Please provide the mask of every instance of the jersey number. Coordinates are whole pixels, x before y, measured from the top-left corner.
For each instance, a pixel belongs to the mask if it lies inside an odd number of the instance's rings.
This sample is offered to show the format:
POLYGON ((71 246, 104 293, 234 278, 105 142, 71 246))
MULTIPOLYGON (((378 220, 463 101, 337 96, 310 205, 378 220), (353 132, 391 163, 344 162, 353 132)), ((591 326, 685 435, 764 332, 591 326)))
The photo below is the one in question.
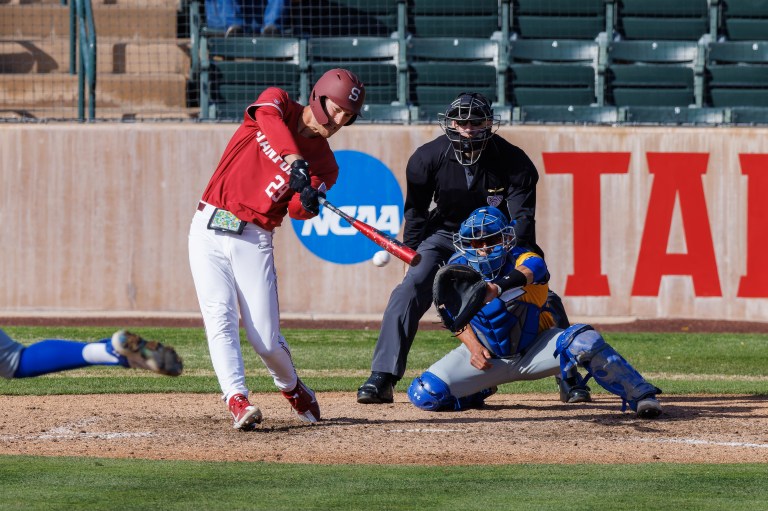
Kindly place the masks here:
POLYGON ((275 175, 275 180, 269 184, 265 190, 266 194, 271 198, 273 202, 278 202, 283 195, 284 195, 288 188, 285 178, 281 175, 275 175))

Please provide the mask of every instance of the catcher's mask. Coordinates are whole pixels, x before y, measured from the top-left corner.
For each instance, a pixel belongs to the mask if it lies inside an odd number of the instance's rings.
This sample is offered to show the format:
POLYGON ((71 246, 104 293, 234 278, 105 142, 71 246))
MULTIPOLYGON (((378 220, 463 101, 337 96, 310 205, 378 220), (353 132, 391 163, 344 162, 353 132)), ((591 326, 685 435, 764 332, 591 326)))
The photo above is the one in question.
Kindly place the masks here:
POLYGON ((438 114, 438 122, 450 141, 458 161, 464 165, 471 165, 477 162, 491 137, 499 127, 500 117, 494 115, 490 101, 482 94, 478 93, 462 92, 451 104, 444 114, 438 114))
POLYGON ((320 124, 325 125, 330 121, 325 105, 326 98, 330 98, 343 109, 355 113, 345 125, 352 125, 361 113, 365 98, 365 89, 364 85, 355 74, 345 69, 338 68, 329 70, 321 76, 315 84, 311 92, 309 102, 314 116, 320 124))
POLYGON ((499 209, 492 207, 482 207, 475 210, 461 225, 458 232, 454 234, 453 241, 455 247, 467 260, 472 268, 481 273, 488 280, 495 278, 499 273, 505 262, 509 251, 516 243, 514 228, 508 222, 505 216, 499 209))

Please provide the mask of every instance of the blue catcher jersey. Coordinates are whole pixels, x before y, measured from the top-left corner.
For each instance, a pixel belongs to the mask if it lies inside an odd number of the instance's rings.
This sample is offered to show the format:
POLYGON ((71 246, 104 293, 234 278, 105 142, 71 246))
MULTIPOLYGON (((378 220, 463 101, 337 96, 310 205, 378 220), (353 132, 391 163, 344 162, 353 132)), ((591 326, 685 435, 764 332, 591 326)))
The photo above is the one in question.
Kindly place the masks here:
MULTIPOLYGON (((508 274, 518 266, 523 265, 533 272, 534 278, 533 283, 523 286, 521 294, 507 292, 490 302, 472 319, 470 324, 481 343, 497 357, 508 357, 525 351, 536 338, 540 332, 553 327, 555 323, 552 314, 544 309, 548 296, 548 286, 549 274, 544 261, 539 255, 522 247, 512 247, 502 270, 492 282, 508 274)), ((468 264, 465 257, 456 253, 448 263, 468 264)))

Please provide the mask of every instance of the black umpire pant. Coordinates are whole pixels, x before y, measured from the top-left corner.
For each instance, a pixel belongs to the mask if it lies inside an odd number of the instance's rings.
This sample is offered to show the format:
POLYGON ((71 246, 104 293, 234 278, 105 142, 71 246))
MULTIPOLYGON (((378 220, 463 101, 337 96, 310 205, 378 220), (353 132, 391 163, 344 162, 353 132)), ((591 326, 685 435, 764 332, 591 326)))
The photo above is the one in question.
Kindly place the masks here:
MULTIPOLYGON (((417 248, 422 257, 420 264, 409 268, 402 282, 394 288, 384 312, 379 336, 375 345, 371 367, 372 371, 393 374, 399 381, 403 376, 406 368, 408 355, 417 332, 420 320, 432 306, 432 287, 436 272, 456 252, 452 240, 452 232, 439 230, 425 239, 417 248)), ((548 304, 554 313, 557 326, 565 329, 570 325, 559 296, 550 290, 548 304)))

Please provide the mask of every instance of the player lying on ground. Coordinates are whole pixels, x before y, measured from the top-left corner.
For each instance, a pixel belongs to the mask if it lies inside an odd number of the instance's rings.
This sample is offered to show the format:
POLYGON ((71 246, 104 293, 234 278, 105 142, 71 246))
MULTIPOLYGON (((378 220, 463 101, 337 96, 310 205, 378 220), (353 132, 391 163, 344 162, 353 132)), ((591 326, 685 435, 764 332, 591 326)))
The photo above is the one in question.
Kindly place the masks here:
POLYGON ((119 366, 144 369, 168 376, 179 376, 183 369, 182 360, 173 348, 154 341, 148 341, 135 334, 124 331, 115 332, 111 338, 89 343, 67 340, 49 339, 40 341, 26 347, 10 338, 4 331, 0 330, 0 376, 7 379, 33 377, 45 374, 96 365, 119 366))
POLYGON ((462 344, 446 355, 413 381, 408 390, 408 397, 414 405, 425 410, 459 410, 482 406, 485 398, 496 392, 498 385, 514 381, 534 380, 565 373, 575 366, 583 367, 597 383, 622 399, 622 411, 628 406, 642 418, 656 418, 662 411, 656 396, 661 390, 649 383, 588 324, 575 324, 566 329, 556 328, 551 314, 544 307, 547 298, 549 274, 544 258, 526 248, 517 246, 513 228, 498 208, 484 207, 476 210, 461 225, 454 242, 458 251, 438 273, 434 286, 435 303, 446 327, 455 332, 462 344))

